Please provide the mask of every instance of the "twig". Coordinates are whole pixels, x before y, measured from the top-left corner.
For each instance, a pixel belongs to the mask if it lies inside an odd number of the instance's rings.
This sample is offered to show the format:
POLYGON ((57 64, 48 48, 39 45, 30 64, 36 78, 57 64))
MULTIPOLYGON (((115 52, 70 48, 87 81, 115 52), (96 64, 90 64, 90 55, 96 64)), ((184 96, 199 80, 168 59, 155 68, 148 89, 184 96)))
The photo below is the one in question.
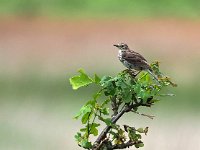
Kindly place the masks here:
POLYGON ((122 111, 126 105, 127 104, 124 104, 121 109, 120 111, 122 111))
POLYGON ((92 149, 95 150, 99 150, 101 148, 104 143, 104 142, 108 140, 106 137, 103 141, 102 139, 102 142, 94 148, 92 149))
POLYGON ((138 111, 133 111, 133 110, 131 111, 139 115, 141 115, 147 117, 151 119, 153 119, 155 116, 145 114, 137 112, 138 111))
POLYGON ((89 123, 90 125, 89 119, 91 114, 90 112, 88 116, 87 129, 88 133, 87 138, 89 138, 90 132, 89 123))
POLYGON ((118 113, 118 109, 119 105, 118 107, 116 96, 113 96, 111 99, 111 106, 113 111, 113 115, 111 116, 116 116, 118 113))
POLYGON ((128 141, 128 142, 121 144, 119 144, 113 145, 112 149, 122 149, 129 148, 129 147, 137 144, 144 143, 141 141, 136 142, 132 141, 128 141))

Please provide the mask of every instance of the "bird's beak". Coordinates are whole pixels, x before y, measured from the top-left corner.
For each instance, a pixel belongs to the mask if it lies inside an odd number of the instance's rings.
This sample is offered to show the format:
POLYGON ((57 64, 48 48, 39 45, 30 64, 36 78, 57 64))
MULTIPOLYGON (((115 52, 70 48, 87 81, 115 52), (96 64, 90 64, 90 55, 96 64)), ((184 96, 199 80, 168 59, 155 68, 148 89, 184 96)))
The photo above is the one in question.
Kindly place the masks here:
POLYGON ((117 44, 115 44, 112 46, 119 47, 119 45, 117 44))

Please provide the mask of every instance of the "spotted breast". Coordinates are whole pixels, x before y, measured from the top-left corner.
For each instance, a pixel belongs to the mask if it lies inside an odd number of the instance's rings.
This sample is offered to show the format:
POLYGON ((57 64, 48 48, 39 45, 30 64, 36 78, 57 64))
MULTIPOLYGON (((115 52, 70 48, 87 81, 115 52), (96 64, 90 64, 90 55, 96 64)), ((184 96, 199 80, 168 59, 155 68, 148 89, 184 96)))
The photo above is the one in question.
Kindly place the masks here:
POLYGON ((126 52, 121 50, 119 50, 118 55, 119 60, 121 61, 124 66, 130 69, 132 68, 132 64, 125 60, 124 58, 126 54, 126 52))

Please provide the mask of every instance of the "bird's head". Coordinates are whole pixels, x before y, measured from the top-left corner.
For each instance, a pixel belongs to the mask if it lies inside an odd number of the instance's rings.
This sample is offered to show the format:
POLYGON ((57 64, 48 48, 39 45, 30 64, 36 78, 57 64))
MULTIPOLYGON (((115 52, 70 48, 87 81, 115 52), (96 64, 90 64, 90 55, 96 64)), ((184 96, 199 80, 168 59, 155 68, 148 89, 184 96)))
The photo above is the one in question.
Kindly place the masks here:
POLYGON ((117 47, 119 49, 124 51, 129 50, 129 49, 128 45, 124 43, 119 43, 121 44, 114 44, 113 46, 117 47))

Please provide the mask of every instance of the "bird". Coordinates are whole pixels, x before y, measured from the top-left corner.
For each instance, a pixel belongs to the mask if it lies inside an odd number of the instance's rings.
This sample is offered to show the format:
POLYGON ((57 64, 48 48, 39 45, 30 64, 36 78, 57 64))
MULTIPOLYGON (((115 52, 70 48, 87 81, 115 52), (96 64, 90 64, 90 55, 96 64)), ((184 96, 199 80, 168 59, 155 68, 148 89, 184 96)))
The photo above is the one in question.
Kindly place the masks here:
POLYGON ((120 61, 121 61, 124 66, 130 70, 133 69, 139 72, 143 71, 147 71, 148 73, 152 75, 152 77, 158 81, 158 79, 155 75, 154 73, 153 75, 153 71, 145 58, 140 54, 130 49, 127 44, 123 43, 119 43, 121 44, 114 44, 113 46, 117 47, 119 51, 118 53, 118 57, 120 61))

